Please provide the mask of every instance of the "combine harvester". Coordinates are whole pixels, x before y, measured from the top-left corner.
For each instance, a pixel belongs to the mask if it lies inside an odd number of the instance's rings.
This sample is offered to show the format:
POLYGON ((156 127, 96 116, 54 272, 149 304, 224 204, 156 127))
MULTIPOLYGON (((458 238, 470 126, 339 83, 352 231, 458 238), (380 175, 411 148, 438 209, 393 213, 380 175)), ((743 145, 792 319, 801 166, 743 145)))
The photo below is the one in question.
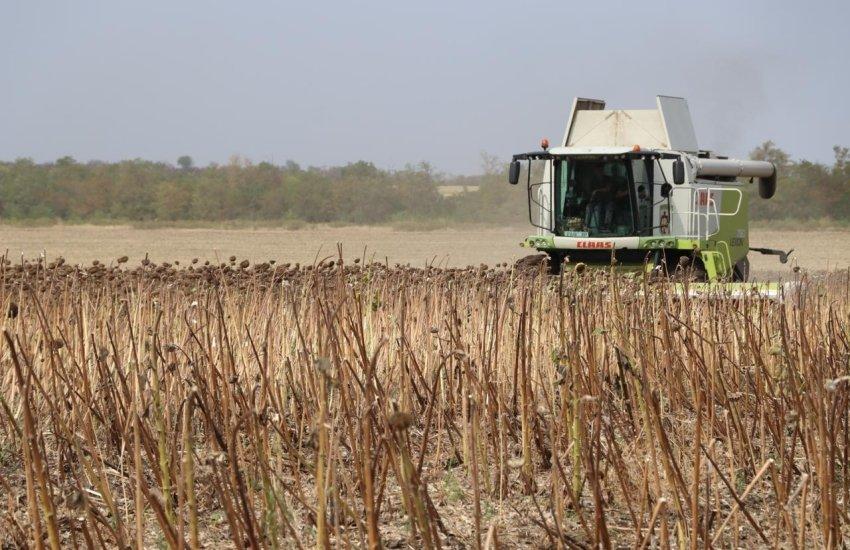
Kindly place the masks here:
MULTIPOLYGON (((526 238, 522 245, 548 254, 552 271, 578 264, 611 266, 615 257, 617 269, 654 271, 673 276, 686 270, 690 279, 736 291, 745 290, 741 283, 749 278, 749 251, 776 255, 786 264, 789 252, 749 246, 748 194, 744 186, 758 178, 759 197, 769 200, 776 191, 777 167, 769 162, 729 159, 698 147, 686 99, 658 95, 656 110, 607 110, 603 100, 575 98, 561 146, 549 148, 548 140, 543 139, 540 151, 514 155, 509 170, 509 183, 518 184, 524 171, 528 193, 529 219, 538 232, 526 238)), ((774 295, 778 285, 758 285, 758 290, 774 295)))

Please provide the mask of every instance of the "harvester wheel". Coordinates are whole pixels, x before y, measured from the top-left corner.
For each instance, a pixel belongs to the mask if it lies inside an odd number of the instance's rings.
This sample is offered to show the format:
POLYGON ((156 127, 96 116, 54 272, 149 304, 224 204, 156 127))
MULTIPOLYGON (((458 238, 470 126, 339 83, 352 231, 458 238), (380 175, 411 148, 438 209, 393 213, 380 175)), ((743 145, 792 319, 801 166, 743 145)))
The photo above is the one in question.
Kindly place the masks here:
POLYGON ((543 265, 549 266, 550 270, 551 262, 550 257, 546 254, 534 254, 522 258, 516 261, 515 266, 516 271, 531 272, 539 271, 543 265))
POLYGON ((559 275, 565 258, 565 254, 561 253, 549 253, 549 268, 550 274, 555 275, 559 275))
POLYGON ((701 260, 697 260, 692 267, 689 272, 690 280, 696 282, 708 282, 708 275, 706 270, 701 260))
POLYGON ((749 276, 750 266, 748 258, 743 258, 743 259, 736 263, 733 269, 732 280, 735 282, 746 282, 749 276))
POLYGON ((667 266, 668 272, 671 280, 676 281, 708 282, 708 275, 701 259, 693 255, 682 255, 672 264, 668 256, 667 266))

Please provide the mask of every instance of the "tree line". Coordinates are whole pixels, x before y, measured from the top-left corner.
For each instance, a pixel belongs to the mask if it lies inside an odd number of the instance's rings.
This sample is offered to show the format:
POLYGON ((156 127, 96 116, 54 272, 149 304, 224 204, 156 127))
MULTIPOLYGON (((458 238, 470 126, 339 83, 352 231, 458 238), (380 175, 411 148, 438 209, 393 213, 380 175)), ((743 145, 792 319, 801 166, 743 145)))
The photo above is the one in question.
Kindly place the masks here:
POLYGON ((755 219, 768 220, 773 219, 820 220, 835 221, 844 223, 850 221, 850 148, 837 146, 833 147, 834 161, 831 165, 804 160, 793 161, 787 153, 778 147, 770 140, 751 151, 750 157, 754 160, 767 160, 777 165, 779 172, 777 192, 771 200, 751 199, 750 204, 751 217, 755 219))
MULTIPOLYGON (((448 176, 437 173, 426 163, 397 170, 385 170, 363 161, 330 168, 304 168, 291 161, 283 165, 255 163, 234 156, 227 165, 194 166, 190 157, 180 157, 176 164, 138 160, 80 163, 68 156, 46 164, 24 159, 0 163, 0 221, 125 222, 166 222, 183 221, 218 222, 238 220, 272 222, 295 220, 311 223, 376 224, 405 221, 507 223, 523 223, 527 220, 526 188, 506 184, 505 164, 483 154, 483 174, 475 176, 448 176), (440 192, 443 186, 462 190, 452 194, 440 192)), ((778 194, 770 201, 752 200, 751 209, 753 219, 825 219, 839 221, 850 220, 850 155, 845 147, 834 147, 835 160, 832 166, 803 160, 795 161, 770 141, 752 151, 751 158, 775 162, 780 168, 778 194)))

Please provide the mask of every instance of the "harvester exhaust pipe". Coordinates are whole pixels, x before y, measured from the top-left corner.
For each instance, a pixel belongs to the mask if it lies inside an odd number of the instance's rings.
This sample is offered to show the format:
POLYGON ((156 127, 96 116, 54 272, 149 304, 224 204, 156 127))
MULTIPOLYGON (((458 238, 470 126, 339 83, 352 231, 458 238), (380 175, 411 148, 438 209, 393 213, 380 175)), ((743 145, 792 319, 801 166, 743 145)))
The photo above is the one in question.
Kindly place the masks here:
POLYGON ((696 159, 696 168, 698 176, 742 177, 759 178, 759 193, 762 198, 769 199, 774 196, 776 189, 777 170, 774 163, 763 161, 720 159, 696 159))

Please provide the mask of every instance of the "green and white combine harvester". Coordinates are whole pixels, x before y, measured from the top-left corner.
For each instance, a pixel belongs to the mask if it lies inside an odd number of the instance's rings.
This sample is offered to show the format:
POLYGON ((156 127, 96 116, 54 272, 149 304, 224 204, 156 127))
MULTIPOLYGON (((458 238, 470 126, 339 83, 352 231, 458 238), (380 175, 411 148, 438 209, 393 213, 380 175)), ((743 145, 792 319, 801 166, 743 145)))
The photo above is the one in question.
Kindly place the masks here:
POLYGON ((786 263, 790 252, 750 247, 748 225, 748 193, 745 187, 757 178, 760 198, 770 199, 776 191, 777 167, 770 162, 729 159, 698 147, 686 99, 658 95, 656 110, 608 110, 602 100, 575 98, 561 146, 551 148, 544 138, 539 151, 514 155, 509 168, 509 183, 516 184, 524 178, 528 189, 528 208, 531 224, 537 228, 536 234, 527 237, 522 245, 547 254, 552 272, 582 263, 635 271, 662 271, 669 276, 686 270, 690 278, 707 282, 745 282, 749 276, 749 251, 778 255, 781 262, 786 263))

